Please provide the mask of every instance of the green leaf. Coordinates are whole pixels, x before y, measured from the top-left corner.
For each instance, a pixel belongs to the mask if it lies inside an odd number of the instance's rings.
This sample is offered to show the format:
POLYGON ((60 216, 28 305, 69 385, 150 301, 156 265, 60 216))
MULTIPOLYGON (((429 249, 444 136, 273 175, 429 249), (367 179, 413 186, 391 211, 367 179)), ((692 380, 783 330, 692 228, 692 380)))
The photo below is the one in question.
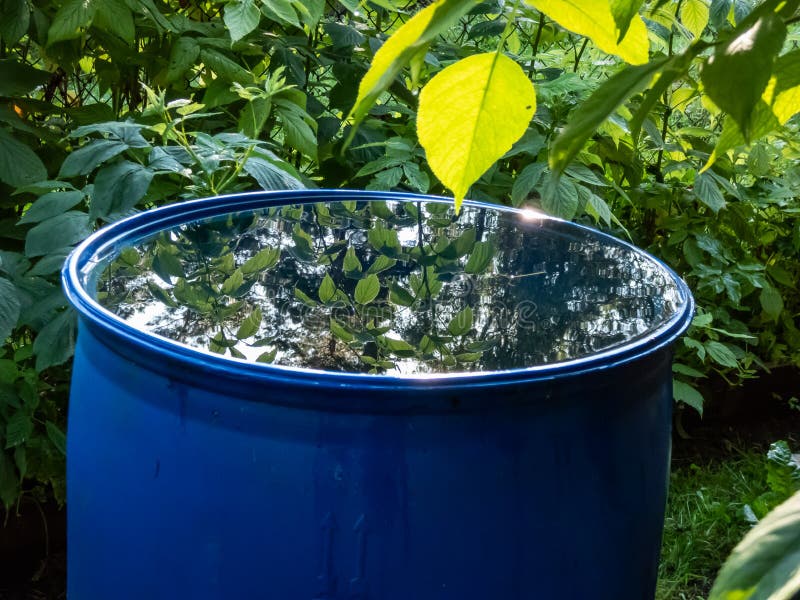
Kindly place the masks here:
POLYGON ((86 238, 92 231, 91 223, 88 214, 77 211, 69 211, 43 221, 28 231, 25 243, 25 254, 29 257, 42 256, 72 245, 86 238))
POLYGON ((37 155, 26 145, 9 135, 4 129, 0 129, 0 180, 14 187, 19 187, 47 179, 47 173, 44 165, 37 155))
POLYGON ((405 65, 414 57, 425 50, 430 42, 448 28, 478 3, 474 0, 438 0, 418 12, 398 29, 376 52, 369 69, 360 82, 358 96, 349 116, 354 122, 351 137, 355 132, 356 127, 364 118, 383 92, 389 88, 405 65))
POLYGON ((33 67, 13 59, 2 59, 0 62, 0 96, 10 97, 23 95, 32 91, 37 87, 47 83, 51 77, 51 73, 33 67))
POLYGON ((255 308, 244 320, 236 332, 236 338, 240 340, 248 338, 256 334, 261 326, 262 318, 262 312, 260 308, 255 308))
POLYGON ((719 108, 729 114, 744 135, 745 140, 749 140, 752 129, 752 114, 770 80, 775 59, 782 47, 786 34, 786 28, 781 17, 771 12, 767 12, 743 30, 737 30, 728 42, 716 47, 712 56, 708 58, 701 71, 701 78, 707 95, 719 108))
POLYGON ((705 345, 708 354, 714 361, 723 366, 734 368, 738 366, 736 358, 732 351, 728 347, 721 343, 716 341, 708 341, 705 345))
POLYGON ((31 10, 27 0, 2 0, 0 3, 0 37, 7 47, 14 46, 27 32, 29 27, 31 10))
POLYGON ((626 34, 633 19, 637 17, 639 9, 644 0, 611 0, 611 11, 619 33, 617 40, 618 45, 622 41, 626 34))
POLYGON ((800 490, 800 463, 794 459, 788 444, 784 439, 771 444, 767 456, 767 483, 770 490, 779 495, 782 501, 789 498, 794 492, 800 490))
MULTIPOLYGON (((612 12, 612 5, 606 1, 562 0, 525 0, 532 6, 549 17, 568 30, 591 39, 602 51, 618 56, 630 64, 645 64, 649 57, 649 42, 647 29, 641 17, 635 14, 630 18, 628 28, 624 36, 615 21, 615 16, 612 12)), ((624 9, 618 6, 616 10, 618 14, 629 13, 631 8, 624 9)))
POLYGON ((93 193, 91 198, 90 211, 92 218, 105 218, 111 215, 124 212, 135 206, 146 194, 153 176, 153 172, 140 164, 129 161, 122 161, 102 168, 95 176, 93 193))
POLYGON ((259 8, 255 4, 254 0, 234 0, 225 4, 224 13, 224 21, 228 29, 233 42, 237 41, 253 31, 258 26, 261 15, 259 8))
POLYGON ((457 313, 451 320, 448 325, 448 332, 454 336, 461 336, 466 334, 471 330, 473 323, 473 312, 471 307, 466 307, 457 313))
POLYGON ((354 298, 358 304, 365 305, 371 302, 376 298, 380 291, 380 283, 377 275, 372 274, 361 280, 357 284, 355 289, 354 298))
POLYGON ((95 0, 67 0, 56 13, 48 31, 48 45, 61 41, 74 39, 80 36, 91 24, 95 14, 97 6, 95 0))
POLYGON ((267 351, 263 353, 256 358, 256 362, 269 364, 273 362, 276 357, 277 353, 277 348, 272 349, 274 350, 267 351))
POLYGON ((261 154, 257 155, 255 153, 248 158, 244 165, 244 170, 265 190, 303 189, 304 185, 299 180, 297 174, 290 165, 278 159, 261 154))
POLYGON ((307 294, 297 287, 295 287, 293 292, 295 297, 307 306, 311 307, 315 307, 319 304, 307 295, 307 294))
POLYGON ((478 274, 483 272, 490 264, 494 254, 494 245, 490 242, 481 241, 476 243, 465 266, 465 272, 469 274, 478 274))
POLYGON ((339 49, 357 46, 363 43, 365 39, 361 33, 353 27, 333 22, 329 22, 322 25, 326 34, 330 36, 334 49, 339 49))
POLYGON ((270 114, 272 105, 269 99, 259 97, 255 97, 248 101, 242 109, 240 113, 238 122, 239 128, 246 136, 254 139, 258 138, 270 114))
POLYGON ((230 276, 225 279, 220 289, 221 293, 231 295, 242 286, 244 282, 243 274, 241 269, 236 269, 230 276))
POLYGON ((19 493, 19 478, 16 472, 15 466, 11 458, 4 452, 0 451, 0 501, 2 501, 6 509, 10 509, 11 505, 16 501, 19 493))
POLYGON ((66 437, 63 431, 54 423, 48 420, 45 424, 47 436, 59 452, 64 456, 66 456, 66 437))
POLYGON ((70 308, 61 312, 39 331, 34 341, 34 353, 36 357, 36 370, 40 372, 49 367, 62 364, 73 355, 76 335, 76 315, 70 308))
POLYGON ((16 411, 7 422, 5 433, 6 441, 6 449, 12 448, 21 445, 29 439, 33 431, 33 422, 30 416, 22 411, 16 411))
POLYGON ((276 100, 274 104, 284 132, 286 144, 315 160, 317 156, 317 144, 316 135, 309 122, 313 122, 308 114, 300 107, 290 102, 282 100, 276 100))
POLYGON ((544 162, 537 162, 526 165, 516 177, 513 184, 511 194, 511 200, 513 205, 518 206, 523 202, 539 182, 548 165, 544 162))
POLYGON ((698 199, 711 209, 715 213, 726 206, 725 200, 717 184, 709 173, 703 173, 696 176, 694 184, 694 192, 698 199))
POLYGON ((683 0, 680 9, 680 18, 681 22, 689 31, 696 40, 700 38, 709 20, 709 5, 707 0, 683 0))
POLYGON ((125 151, 129 147, 126 143, 116 140, 102 140, 95 140, 86 145, 71 152, 64 161, 59 172, 59 177, 72 177, 78 175, 84 175, 89 173, 102 163, 125 151))
POLYGON ((390 287, 389 301, 398 305, 408 307, 412 306, 414 302, 414 298, 412 294, 404 288, 398 284, 392 283, 390 287))
POLYGON ((542 189, 541 206, 546 212, 552 215, 569 220, 575 216, 579 205, 579 196, 578 187, 571 181, 565 177, 557 176, 552 176, 547 179, 542 189))
POLYGON ((135 40, 135 26, 132 12, 123 0, 103 0, 98 2, 92 25, 97 29, 114 34, 129 44, 133 44, 135 40))
POLYGON ((328 273, 326 274, 321 283, 318 290, 318 296, 321 302, 327 304, 335 298, 337 289, 333 280, 328 273))
POLYGON ((472 184, 500 158, 504 155, 525 132, 536 108, 536 97, 533 85, 519 65, 505 55, 496 53, 484 53, 465 58, 441 71, 425 86, 420 94, 417 129, 419 139, 426 152, 429 166, 442 183, 453 191, 457 211, 472 184))
POLYGON ((165 79, 166 83, 170 83, 180 78, 191 68, 195 65, 200 54, 200 47, 196 40, 192 37, 180 37, 173 44, 170 50, 170 56, 168 66, 165 75, 165 79))
POLYGON ((591 96, 581 104, 580 109, 571 112, 566 126, 553 142, 549 156, 550 168, 557 173, 561 172, 606 119, 628 98, 647 86, 654 74, 664 66, 668 59, 660 59, 647 64, 626 68, 610 78, 597 88, 591 96))
POLYGON ((753 528, 735 548, 722 567, 709 596, 709 600, 733 600, 737 599, 768 600, 792 600, 800 590, 800 543, 800 493, 796 493, 793 497, 772 511, 753 528))
POLYGON ((268 2, 263 2, 261 8, 268 17, 274 21, 280 23, 285 23, 299 28, 300 24, 296 12, 293 7, 293 3, 289 0, 271 0, 268 2))
POLYGON ((405 340, 387 337, 384 337, 383 340, 385 343, 388 350, 397 356, 404 357, 412 356, 416 353, 414 346, 405 341, 405 340))
POLYGON ((15 285, 7 279, 0 277, 0 347, 2 347, 16 325, 20 314, 20 304, 15 285))
POLYGON ((379 255, 376 259, 372 264, 367 271, 368 274, 376 274, 391 268, 394 267, 397 261, 384 255, 379 255))
POLYGON ((280 249, 276 248, 264 248, 242 264, 240 268, 243 274, 247 275, 265 270, 271 268, 277 264, 280 256, 280 249))
POLYGON ((330 323, 330 329, 332 334, 346 343, 352 341, 354 337, 347 329, 335 320, 331 318, 330 323))
POLYGON ((759 297, 760 303, 763 309, 771 319, 777 321, 784 309, 784 303, 781 294, 776 288, 771 285, 767 284, 762 289, 759 297))
POLYGON ((75 206, 82 201, 84 194, 80 191, 55 191, 44 194, 31 205, 25 212, 18 224, 36 223, 58 215, 62 214, 75 206))
POLYGON ((203 63, 217 74, 222 79, 229 82, 235 82, 245 86, 254 83, 254 76, 251 72, 221 53, 211 48, 203 48, 200 52, 200 57, 203 63))
POLYGON ((348 247, 343 260, 343 269, 346 274, 355 274, 360 273, 363 269, 362 265, 357 256, 353 247, 348 247))
POLYGON ((695 387, 691 385, 676 379, 673 379, 673 398, 675 402, 683 402, 693 408, 702 416, 703 414, 703 409, 704 399, 702 395, 695 387))

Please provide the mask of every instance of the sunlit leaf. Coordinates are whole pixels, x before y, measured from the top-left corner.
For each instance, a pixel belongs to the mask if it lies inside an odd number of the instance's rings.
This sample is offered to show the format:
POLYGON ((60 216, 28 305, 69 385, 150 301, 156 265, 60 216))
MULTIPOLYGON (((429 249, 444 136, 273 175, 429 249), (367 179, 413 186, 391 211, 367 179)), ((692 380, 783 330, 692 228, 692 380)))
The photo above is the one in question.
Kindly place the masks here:
POLYGON ((712 101, 735 121, 747 141, 753 129, 752 114, 769 82, 776 56, 780 51, 786 36, 786 27, 779 16, 771 12, 767 12, 748 27, 738 32, 730 41, 715 48, 713 55, 708 58, 701 72, 701 76, 706 92, 712 101))
POLYGON ((603 122, 626 100, 635 93, 646 87, 655 73, 663 67, 668 59, 660 59, 647 64, 626 68, 607 80, 585 101, 581 105, 580 109, 572 112, 566 126, 553 142, 549 156, 550 168, 557 173, 563 170, 603 122))
POLYGON ((392 83, 405 65, 417 54, 425 51, 428 45, 436 36, 445 31, 464 14, 477 4, 477 0, 438 0, 421 10, 399 28, 376 52, 368 71, 360 82, 358 96, 350 114, 356 125, 360 123, 380 96, 392 83))
POLYGON ((680 6, 680 19, 683 25, 691 32, 695 39, 699 39, 708 23, 709 17, 709 4, 707 0, 684 0, 680 6))
POLYGON ((519 65, 505 55, 494 53, 483 53, 463 59, 440 72, 421 91, 417 123, 419 141, 425 149, 429 165, 436 176, 454 193, 457 211, 470 186, 511 148, 514 142, 522 136, 535 112, 536 102, 534 87, 519 65))
MULTIPOLYGON (((630 64, 645 64, 649 58, 649 42, 647 29, 642 19, 636 13, 631 17, 627 31, 620 42, 620 30, 617 25, 611 6, 608 1, 596 0, 590 2, 579 0, 526 0, 526 2, 555 21, 563 27, 577 34, 588 37, 603 51, 618 56, 630 64)), ((618 9, 621 20, 623 12, 630 15, 630 6, 625 11, 618 9)))

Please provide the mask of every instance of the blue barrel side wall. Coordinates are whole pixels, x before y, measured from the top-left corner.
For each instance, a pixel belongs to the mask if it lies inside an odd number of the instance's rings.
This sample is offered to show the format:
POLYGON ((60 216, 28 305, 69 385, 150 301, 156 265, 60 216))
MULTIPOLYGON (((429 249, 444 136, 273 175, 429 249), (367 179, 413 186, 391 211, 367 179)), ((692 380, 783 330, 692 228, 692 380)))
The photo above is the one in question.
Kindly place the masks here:
MULTIPOLYGON (((74 364, 68 443, 69 599, 214 598, 440 600, 563 598, 638 599, 653 598, 667 488, 672 398, 669 348, 664 348, 611 370, 600 370, 555 381, 518 382, 508 386, 466 388, 449 397, 449 408, 425 409, 426 405, 441 406, 442 389, 391 391, 393 395, 414 395, 419 408, 391 414, 366 410, 333 411, 314 408, 300 397, 294 407, 279 388, 259 383, 260 402, 205 387, 202 371, 164 376, 126 358, 124 346, 111 350, 82 319, 74 364)), ((345 388, 308 389, 307 394, 346 397, 364 392, 345 388)))

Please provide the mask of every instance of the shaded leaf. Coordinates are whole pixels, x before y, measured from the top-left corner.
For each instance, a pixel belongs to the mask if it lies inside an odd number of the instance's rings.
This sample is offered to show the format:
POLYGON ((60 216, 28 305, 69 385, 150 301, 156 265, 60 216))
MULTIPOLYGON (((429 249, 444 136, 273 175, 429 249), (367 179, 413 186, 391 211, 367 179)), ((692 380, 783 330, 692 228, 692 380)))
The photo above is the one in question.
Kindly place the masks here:
POLYGON ((702 416, 703 414, 703 409, 704 399, 701 393, 693 386, 679 380, 673 379, 673 399, 677 402, 683 402, 693 408, 702 416))
POLYGON ((17 323, 20 312, 20 304, 16 288, 12 282, 7 279, 0 277, 0 346, 3 346, 6 340, 10 335, 17 323))
POLYGON ((44 165, 37 155, 28 146, 14 138, 3 129, 0 129, 0 180, 14 187, 19 187, 47 179, 47 173, 44 165))
POLYGON ((32 257, 46 255, 74 244, 86 238, 92 231, 91 223, 88 214, 77 211, 69 211, 43 221, 28 231, 25 242, 25 256, 32 257))

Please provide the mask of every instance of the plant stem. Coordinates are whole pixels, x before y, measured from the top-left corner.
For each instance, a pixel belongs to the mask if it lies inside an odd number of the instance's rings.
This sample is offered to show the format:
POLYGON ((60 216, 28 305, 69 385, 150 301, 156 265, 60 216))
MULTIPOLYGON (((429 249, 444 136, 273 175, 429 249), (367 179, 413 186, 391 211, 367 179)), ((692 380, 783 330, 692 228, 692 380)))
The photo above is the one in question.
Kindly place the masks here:
POLYGON ((576 54, 574 64, 573 73, 577 72, 580 60, 588 44, 589 39, 587 36, 584 40, 581 46, 580 51, 576 54))

